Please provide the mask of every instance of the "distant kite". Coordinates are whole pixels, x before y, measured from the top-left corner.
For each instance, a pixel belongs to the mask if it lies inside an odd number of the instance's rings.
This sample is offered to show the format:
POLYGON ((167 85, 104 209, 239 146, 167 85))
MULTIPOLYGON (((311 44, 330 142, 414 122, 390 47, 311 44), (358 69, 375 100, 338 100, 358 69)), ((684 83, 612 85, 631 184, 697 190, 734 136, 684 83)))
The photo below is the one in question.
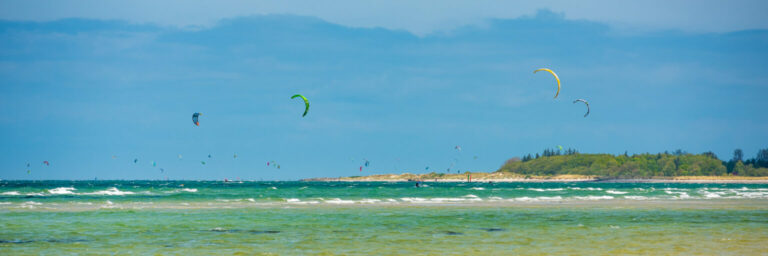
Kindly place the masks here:
POLYGON ((302 95, 301 94, 298 94, 294 95, 290 98, 293 99, 298 97, 302 98, 305 104, 305 110, 302 116, 303 117, 307 115, 309 108, 310 105, 308 99, 302 95))
POLYGON ((192 119, 193 123, 197 126, 199 126, 199 117, 200 115, 201 117, 202 113, 194 112, 196 113, 193 113, 192 119))
POLYGON ((586 105, 587 109, 587 111, 585 115, 583 116, 586 117, 588 116, 590 112, 590 108, 589 104, 586 100, 582 99, 578 99, 572 102, 574 103, 574 104, 578 102, 582 102, 586 105))
POLYGON ((534 73, 536 73, 540 71, 546 71, 553 75, 557 82, 557 91, 555 96, 553 97, 556 98, 557 98, 559 94, 561 88, 561 84, 559 78, 555 72, 549 69, 545 68, 541 68, 534 71, 534 73))

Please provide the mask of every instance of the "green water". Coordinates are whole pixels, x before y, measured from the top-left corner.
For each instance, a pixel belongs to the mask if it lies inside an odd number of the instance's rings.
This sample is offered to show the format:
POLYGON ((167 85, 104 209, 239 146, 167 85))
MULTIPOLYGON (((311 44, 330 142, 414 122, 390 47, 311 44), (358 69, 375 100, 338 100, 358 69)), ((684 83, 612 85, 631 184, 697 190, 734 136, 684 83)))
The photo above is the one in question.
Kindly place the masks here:
POLYGON ((112 181, 42 182, 1 181, 0 190, 0 255, 116 254, 120 255, 153 254, 166 255, 259 254, 272 255, 342 254, 363 255, 478 255, 523 254, 614 255, 618 254, 689 255, 768 255, 768 185, 730 184, 528 183, 482 184, 427 183, 427 187, 416 188, 413 183, 359 183, 251 182, 235 183, 209 182, 112 181))

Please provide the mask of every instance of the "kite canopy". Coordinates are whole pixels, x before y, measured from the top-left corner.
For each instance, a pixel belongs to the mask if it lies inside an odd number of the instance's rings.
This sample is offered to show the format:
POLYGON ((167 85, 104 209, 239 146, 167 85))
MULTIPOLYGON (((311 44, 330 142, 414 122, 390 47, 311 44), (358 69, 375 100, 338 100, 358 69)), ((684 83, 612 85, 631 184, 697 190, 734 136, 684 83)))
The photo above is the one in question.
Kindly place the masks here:
POLYGON ((559 78, 556 73, 549 69, 545 68, 541 68, 534 71, 534 73, 536 73, 540 71, 546 71, 553 75, 557 82, 557 84, 558 88, 555 96, 553 97, 556 98, 557 98, 559 94, 561 88, 561 84, 559 78))
POLYGON ((587 117, 589 115, 590 111, 589 103, 586 100, 582 99, 578 99, 572 102, 574 103, 574 104, 578 102, 582 102, 586 105, 587 109, 587 111, 584 116, 585 117, 587 117))
POLYGON ((305 110, 302 116, 303 117, 307 115, 309 108, 310 105, 308 99, 302 95, 301 94, 298 94, 294 95, 290 98, 293 99, 298 97, 302 98, 305 104, 305 110))
POLYGON ((560 145, 558 145, 559 150, 562 151, 563 151, 563 147, 560 145))
POLYGON ((44 163, 47 167, 48 166, 50 165, 48 161, 43 161, 43 165, 44 163))
POLYGON ((203 113, 194 112, 196 113, 193 113, 192 119, 193 123, 197 126, 199 126, 199 116, 203 115, 201 114, 203 113))

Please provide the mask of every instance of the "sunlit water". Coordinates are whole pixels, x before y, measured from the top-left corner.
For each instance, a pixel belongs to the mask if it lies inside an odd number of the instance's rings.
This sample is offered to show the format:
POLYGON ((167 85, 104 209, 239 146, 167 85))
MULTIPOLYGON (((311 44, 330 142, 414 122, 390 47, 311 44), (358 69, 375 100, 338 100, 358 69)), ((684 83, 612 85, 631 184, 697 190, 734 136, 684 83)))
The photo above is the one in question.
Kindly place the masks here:
POLYGON ((627 254, 764 255, 768 253, 768 184, 654 184, 618 183, 430 183, 418 188, 412 183, 300 182, 128 181, 0 181, 0 255, 77 254, 177 254, 183 255, 238 254, 387 254, 391 255, 414 254, 547 254, 606 255, 627 254))

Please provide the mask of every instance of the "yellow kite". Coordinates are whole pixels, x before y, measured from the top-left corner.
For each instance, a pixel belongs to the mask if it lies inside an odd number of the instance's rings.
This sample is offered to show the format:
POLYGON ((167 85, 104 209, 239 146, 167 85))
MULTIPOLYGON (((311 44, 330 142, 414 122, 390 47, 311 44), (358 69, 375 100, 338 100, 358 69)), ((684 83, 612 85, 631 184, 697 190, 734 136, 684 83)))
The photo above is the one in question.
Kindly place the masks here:
POLYGON ((556 73, 549 69, 545 68, 541 68, 534 71, 534 73, 537 73, 539 71, 546 71, 552 74, 554 77, 556 79, 558 88, 555 96, 553 97, 556 98, 558 97, 561 88, 561 84, 559 78, 556 73))

